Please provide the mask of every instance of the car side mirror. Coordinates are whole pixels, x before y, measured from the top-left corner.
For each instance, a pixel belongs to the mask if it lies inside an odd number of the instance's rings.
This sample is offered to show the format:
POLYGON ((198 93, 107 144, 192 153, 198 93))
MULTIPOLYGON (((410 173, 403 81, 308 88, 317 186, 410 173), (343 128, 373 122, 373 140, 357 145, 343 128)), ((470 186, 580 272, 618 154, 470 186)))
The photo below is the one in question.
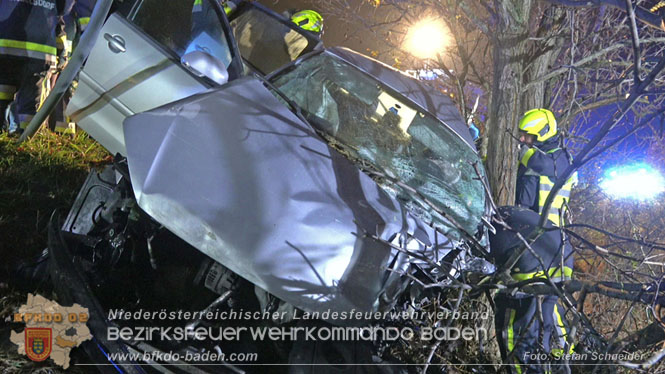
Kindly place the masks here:
POLYGON ((199 50, 187 53, 181 57, 181 63, 185 68, 198 77, 206 77, 218 84, 222 85, 228 82, 229 75, 225 65, 218 59, 208 53, 199 50))

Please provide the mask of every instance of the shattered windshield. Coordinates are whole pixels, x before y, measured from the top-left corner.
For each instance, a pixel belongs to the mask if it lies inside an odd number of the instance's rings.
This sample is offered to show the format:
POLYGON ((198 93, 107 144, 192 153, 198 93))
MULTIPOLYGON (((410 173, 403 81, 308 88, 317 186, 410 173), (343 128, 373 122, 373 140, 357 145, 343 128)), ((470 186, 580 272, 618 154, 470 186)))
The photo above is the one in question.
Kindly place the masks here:
MULTIPOLYGON (((460 137, 434 117, 400 96, 394 94, 380 83, 346 63, 325 52, 304 61, 294 69, 276 78, 273 83, 288 97, 299 105, 312 124, 342 144, 343 149, 353 159, 366 161, 390 180, 398 180, 416 191, 439 209, 450 215, 469 233, 475 233, 485 208, 485 194, 477 172, 472 164, 480 159, 460 137)), ((435 222, 450 228, 449 223, 422 203, 423 199, 392 183, 381 183, 383 187, 401 196, 407 203, 408 208, 427 222, 435 222), (421 204, 414 204, 413 200, 420 200, 421 204)))

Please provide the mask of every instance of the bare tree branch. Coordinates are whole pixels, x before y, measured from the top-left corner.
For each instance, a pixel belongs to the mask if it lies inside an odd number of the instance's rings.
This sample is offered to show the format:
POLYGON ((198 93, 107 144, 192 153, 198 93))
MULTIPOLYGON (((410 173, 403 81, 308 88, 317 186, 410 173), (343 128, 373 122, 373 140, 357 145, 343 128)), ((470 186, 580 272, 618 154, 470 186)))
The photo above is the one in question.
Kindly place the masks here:
MULTIPOLYGON (((554 4, 570 7, 581 7, 585 8, 592 7, 599 7, 604 5, 620 9, 624 11, 627 11, 625 2, 618 0, 545 0, 554 4)), ((635 15, 637 19, 653 28, 663 29, 662 22, 662 18, 659 16, 642 7, 637 7, 635 10, 635 15)))

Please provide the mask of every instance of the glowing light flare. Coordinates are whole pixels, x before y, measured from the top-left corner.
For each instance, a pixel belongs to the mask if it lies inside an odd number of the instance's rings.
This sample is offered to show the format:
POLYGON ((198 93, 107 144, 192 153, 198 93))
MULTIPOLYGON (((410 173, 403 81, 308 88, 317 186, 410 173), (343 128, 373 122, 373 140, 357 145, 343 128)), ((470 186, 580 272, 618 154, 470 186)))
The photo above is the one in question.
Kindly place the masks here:
POLYGON ((437 53, 441 52, 448 43, 449 38, 447 30, 443 22, 440 20, 429 18, 420 21, 411 27, 407 34, 405 42, 405 49, 417 58, 436 58, 437 53))
POLYGON ((654 198, 659 194, 665 191, 665 180, 661 174, 650 166, 643 163, 628 165, 617 167, 610 169, 605 173, 605 177, 599 186, 611 196, 617 198, 626 198, 640 200, 646 200, 654 198))

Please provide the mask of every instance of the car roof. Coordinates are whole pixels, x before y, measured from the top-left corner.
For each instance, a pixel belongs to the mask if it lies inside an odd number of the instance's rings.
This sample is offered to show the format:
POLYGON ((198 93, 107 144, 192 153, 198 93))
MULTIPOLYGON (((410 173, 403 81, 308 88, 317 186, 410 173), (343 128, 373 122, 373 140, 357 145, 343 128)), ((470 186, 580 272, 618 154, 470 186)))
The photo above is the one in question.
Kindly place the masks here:
POLYGON ((437 118, 444 123, 456 133, 475 151, 475 145, 468 128, 462 119, 456 106, 449 96, 426 82, 417 80, 406 74, 386 64, 346 48, 340 47, 332 47, 325 50, 364 72, 410 100, 419 106, 425 111, 437 118))

